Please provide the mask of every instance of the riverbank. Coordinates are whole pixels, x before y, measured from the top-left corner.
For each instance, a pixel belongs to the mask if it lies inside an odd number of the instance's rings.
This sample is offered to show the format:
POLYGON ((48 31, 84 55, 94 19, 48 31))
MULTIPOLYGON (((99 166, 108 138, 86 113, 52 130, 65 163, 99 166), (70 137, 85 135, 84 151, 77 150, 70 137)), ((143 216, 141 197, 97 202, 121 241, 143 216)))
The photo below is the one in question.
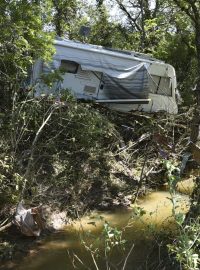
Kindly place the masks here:
MULTIPOLYGON (((105 224, 109 224, 110 228, 122 233, 121 240, 125 240, 124 251, 119 249, 118 251, 113 248, 113 252, 110 259, 114 265, 120 262, 119 257, 124 258, 132 245, 134 244, 134 248, 129 258, 126 269, 144 269, 145 264, 152 265, 147 269, 154 269, 160 265, 166 265, 166 251, 165 244, 169 242, 167 239, 168 236, 173 237, 176 227, 172 215, 172 204, 170 200, 170 194, 165 191, 157 191, 139 199, 138 204, 122 210, 117 209, 110 211, 94 211, 90 214, 76 220, 56 233, 44 236, 35 242, 31 247, 27 255, 21 251, 21 255, 18 254, 18 260, 13 260, 13 263, 4 264, 0 269, 24 269, 28 270, 55 269, 74 269, 73 259, 77 269, 84 269, 83 265, 81 265, 80 260, 84 263, 85 267, 93 267, 88 247, 90 246, 91 250, 100 248, 99 253, 103 252, 102 242, 104 238, 102 233, 105 229, 105 224), (137 215, 140 208, 144 214, 137 215), (162 243, 159 248, 158 242, 162 239, 162 243), (75 258, 79 257, 80 261, 75 258), (77 255, 73 258, 73 254, 77 255)), ((186 194, 181 196, 177 194, 177 198, 179 201, 179 213, 185 213, 189 207, 189 198, 186 194)), ((105 269, 104 265, 104 259, 100 260, 97 255, 97 261, 99 269, 105 269)), ((26 246, 25 242, 23 240, 23 245, 26 246)), ((123 269, 118 265, 118 269, 123 269)), ((122 259, 121 266, 124 262, 122 259)))
MULTIPOLYGON (((146 255, 151 254, 151 264, 156 266, 157 260, 153 260, 152 256, 157 256, 159 251, 163 254, 161 260, 163 265, 167 263, 172 270, 169 260, 163 261, 167 255, 167 251, 164 246, 168 244, 175 233, 176 226, 173 220, 172 211, 172 205, 170 199, 171 196, 167 190, 170 188, 163 184, 160 191, 153 191, 146 195, 138 198, 137 205, 132 204, 125 207, 116 207, 106 211, 97 211, 86 214, 83 218, 72 220, 67 218, 67 212, 51 211, 48 209, 49 214, 48 223, 49 230, 44 230, 39 237, 31 237, 23 236, 14 225, 0 236, 1 244, 5 245, 4 253, 1 259, 2 263, 0 269, 23 269, 27 269, 29 264, 31 269, 51 269, 53 263, 49 259, 49 253, 57 254, 56 250, 62 250, 66 257, 66 250, 71 247, 71 240, 76 241, 81 248, 81 244, 80 240, 82 232, 85 236, 90 231, 87 241, 91 242, 90 236, 96 231, 99 235, 102 231, 104 222, 109 222, 110 225, 126 232, 123 237, 128 243, 129 248, 131 239, 132 243, 137 243, 137 249, 141 250, 142 254, 138 255, 138 251, 133 255, 131 261, 137 258, 138 268, 133 269, 144 269, 140 267, 141 261, 147 259, 146 255), (144 211, 144 215, 134 216, 134 210, 138 207, 144 211), (143 253, 143 241, 148 242, 146 251, 143 253), (159 249, 157 245, 160 242, 162 243, 159 249), (153 253, 150 246, 154 246, 153 253)), ((179 207, 178 212, 185 213, 189 210, 189 198, 194 186, 194 178, 198 171, 192 171, 192 174, 188 174, 183 181, 178 184, 178 189, 180 193, 176 195, 179 207)), ((55 263, 57 266, 59 260, 56 255, 55 258, 55 263)), ((67 267, 72 267, 70 259, 67 267)))
MULTIPOLYGON (((168 182, 170 175, 178 179, 182 161, 182 155, 187 147, 191 111, 174 116, 162 113, 150 114, 135 112, 126 115, 108 110, 104 108, 87 104, 80 104, 68 97, 62 104, 53 104, 48 100, 38 101, 34 100, 18 104, 14 116, 2 115, 0 171, 3 180, 1 188, 1 207, 0 220, 4 222, 11 217, 16 206, 22 197, 27 208, 35 207, 41 204, 47 209, 46 219, 50 230, 59 229, 70 220, 78 218, 93 210, 104 210, 127 209, 140 197, 168 182), (13 126, 8 125, 9 121, 13 126)), ((19 242, 23 244, 23 238, 18 230, 12 234, 12 229, 1 234, 1 245, 0 254, 2 259, 11 259, 18 256, 18 251, 21 247, 16 245, 17 239, 13 238, 14 234, 19 234, 19 242)), ((190 172, 192 168, 198 168, 198 164, 192 158, 186 165, 184 172, 190 172)))

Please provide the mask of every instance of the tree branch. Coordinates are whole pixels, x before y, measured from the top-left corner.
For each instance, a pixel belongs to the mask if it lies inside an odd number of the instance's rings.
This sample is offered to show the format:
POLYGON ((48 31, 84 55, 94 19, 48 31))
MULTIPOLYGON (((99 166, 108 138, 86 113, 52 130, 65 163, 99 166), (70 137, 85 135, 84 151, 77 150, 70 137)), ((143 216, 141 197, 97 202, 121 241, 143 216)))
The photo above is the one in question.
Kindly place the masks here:
POLYGON ((141 27, 138 25, 137 20, 140 15, 140 12, 139 15, 135 18, 134 19, 130 13, 126 8, 121 2, 120 0, 116 0, 117 4, 118 4, 120 9, 125 13, 130 21, 131 25, 134 27, 140 32, 142 31, 141 27))

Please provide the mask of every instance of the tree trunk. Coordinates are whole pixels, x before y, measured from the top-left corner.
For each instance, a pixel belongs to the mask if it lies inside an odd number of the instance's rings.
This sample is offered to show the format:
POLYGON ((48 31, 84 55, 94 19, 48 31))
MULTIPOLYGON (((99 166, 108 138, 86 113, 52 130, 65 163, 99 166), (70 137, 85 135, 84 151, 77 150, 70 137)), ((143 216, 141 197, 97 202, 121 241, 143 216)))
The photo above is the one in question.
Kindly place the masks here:
POLYGON ((59 6, 59 2, 56 1, 58 0, 53 0, 53 4, 55 9, 56 14, 55 12, 54 17, 54 22, 56 35, 60 37, 63 36, 62 17, 62 11, 60 7, 59 6))
POLYGON ((191 133, 190 140, 194 143, 198 143, 198 142, 200 139, 200 20, 197 20, 195 24, 195 38, 197 58, 198 66, 197 65, 198 71, 198 76, 197 83, 195 91, 196 105, 195 109, 192 123, 191 128, 191 133))
MULTIPOLYGON (((196 100, 195 109, 191 125, 191 128, 190 141, 196 145, 200 146, 199 144, 200 142, 200 20, 197 20, 195 24, 195 37, 198 66, 197 65, 198 70, 198 74, 197 83, 195 91, 195 96, 196 100)), ((190 223, 191 219, 195 219, 199 217, 200 213, 200 177, 198 176, 195 181, 195 187, 192 194, 191 199, 191 204, 190 209, 187 215, 186 214, 185 224, 190 223)), ((192 146, 191 149, 189 150, 192 150, 192 146)))

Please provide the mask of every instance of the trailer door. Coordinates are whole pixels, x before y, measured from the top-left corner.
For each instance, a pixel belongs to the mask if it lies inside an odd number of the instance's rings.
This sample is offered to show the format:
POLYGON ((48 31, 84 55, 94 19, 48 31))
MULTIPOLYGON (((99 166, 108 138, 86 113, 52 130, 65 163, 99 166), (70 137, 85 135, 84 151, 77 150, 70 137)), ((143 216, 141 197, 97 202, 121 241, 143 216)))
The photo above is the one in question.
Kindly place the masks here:
POLYGON ((80 65, 77 63, 71 61, 65 60, 61 60, 61 70, 64 68, 66 72, 63 75, 63 79, 62 88, 67 89, 68 89, 79 99, 96 99, 98 94, 99 87, 101 78, 101 73, 99 72, 90 71, 86 70, 82 70, 80 65))

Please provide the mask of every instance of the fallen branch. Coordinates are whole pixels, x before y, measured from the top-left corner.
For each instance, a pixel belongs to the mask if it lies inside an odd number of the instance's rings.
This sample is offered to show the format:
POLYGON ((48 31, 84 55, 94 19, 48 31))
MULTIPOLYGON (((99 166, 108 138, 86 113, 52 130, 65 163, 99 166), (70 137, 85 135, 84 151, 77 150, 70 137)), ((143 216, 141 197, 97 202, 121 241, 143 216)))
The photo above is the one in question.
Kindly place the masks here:
POLYGON ((135 147, 136 145, 149 138, 150 138, 151 134, 150 133, 146 133, 142 135, 141 135, 137 141, 131 145, 126 147, 122 147, 124 148, 120 149, 119 153, 118 151, 117 154, 114 155, 116 156, 120 154, 125 151, 130 150, 130 149, 135 147))
POLYGON ((137 189, 135 197, 133 203, 135 203, 138 197, 140 188, 141 188, 142 184, 143 177, 144 171, 145 166, 148 158, 148 155, 146 154, 142 168, 140 176, 140 180, 139 180, 137 189))
POLYGON ((0 232, 1 232, 10 227, 12 227, 10 226, 14 223, 10 222, 9 223, 1 227, 0 228, 0 232))

